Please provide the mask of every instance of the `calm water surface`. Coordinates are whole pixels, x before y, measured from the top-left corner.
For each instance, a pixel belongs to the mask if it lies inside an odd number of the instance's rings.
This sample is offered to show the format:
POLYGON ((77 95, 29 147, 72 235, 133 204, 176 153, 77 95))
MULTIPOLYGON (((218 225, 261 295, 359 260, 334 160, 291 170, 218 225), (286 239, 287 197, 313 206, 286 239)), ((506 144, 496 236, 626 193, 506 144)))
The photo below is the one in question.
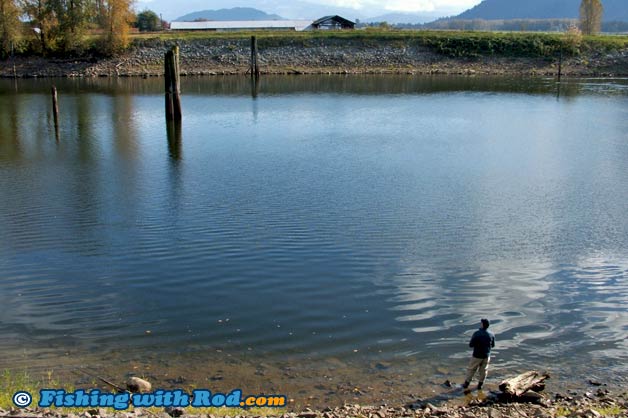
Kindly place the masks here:
POLYGON ((413 374, 414 383, 444 375, 459 379, 469 354, 465 344, 482 316, 491 318, 498 343, 493 362, 496 375, 544 367, 559 376, 590 376, 624 382, 628 361, 628 80, 584 80, 564 83, 559 90, 552 80, 392 77, 302 77, 265 77, 255 89, 246 78, 184 79, 184 118, 181 130, 167 128, 163 113, 162 80, 55 80, 60 93, 61 124, 57 141, 50 111, 49 81, 0 81, 0 368, 68 368, 87 363, 98 369, 140 363, 145 367, 183 370, 238 360, 257 367, 296 365, 314 370, 325 364, 352 365, 354 370, 402 367, 413 374))

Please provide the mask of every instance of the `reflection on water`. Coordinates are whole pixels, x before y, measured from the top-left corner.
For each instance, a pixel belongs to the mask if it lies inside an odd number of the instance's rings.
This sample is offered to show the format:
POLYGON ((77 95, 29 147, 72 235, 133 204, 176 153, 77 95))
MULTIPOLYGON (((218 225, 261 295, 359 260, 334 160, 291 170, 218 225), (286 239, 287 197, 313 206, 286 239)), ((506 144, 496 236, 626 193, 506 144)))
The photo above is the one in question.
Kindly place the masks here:
MULTIPOLYGON (((468 358, 466 343, 480 316, 492 318, 498 342, 494 363, 499 373, 541 364, 559 375, 586 374, 590 364, 608 377, 626 373, 628 208, 628 99, 625 80, 562 82, 559 99, 552 80, 396 77, 307 77, 263 77, 257 84, 240 77, 183 80, 184 125, 165 124, 161 80, 59 80, 60 140, 55 142, 47 81, 19 81, 17 94, 11 83, 0 82, 0 311, 2 367, 101 359, 122 365, 142 357, 167 369, 197 361, 224 363, 230 355, 255 364, 297 363, 315 378, 352 367, 372 373, 409 369, 421 380, 457 374, 468 358)), ((292 379, 290 372, 277 366, 277 374, 237 375, 243 380, 292 379)))

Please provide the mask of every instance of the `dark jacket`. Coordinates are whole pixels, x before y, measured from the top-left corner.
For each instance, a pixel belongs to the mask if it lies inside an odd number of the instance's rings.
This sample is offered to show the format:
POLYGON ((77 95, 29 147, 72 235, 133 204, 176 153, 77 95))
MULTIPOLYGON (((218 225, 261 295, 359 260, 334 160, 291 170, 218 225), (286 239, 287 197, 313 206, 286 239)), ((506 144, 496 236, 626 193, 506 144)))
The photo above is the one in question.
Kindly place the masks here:
POLYGON ((473 357, 482 359, 490 357, 491 350, 495 345, 495 338, 493 334, 485 329, 481 328, 474 333, 470 341, 469 346, 474 349, 473 353, 473 357))

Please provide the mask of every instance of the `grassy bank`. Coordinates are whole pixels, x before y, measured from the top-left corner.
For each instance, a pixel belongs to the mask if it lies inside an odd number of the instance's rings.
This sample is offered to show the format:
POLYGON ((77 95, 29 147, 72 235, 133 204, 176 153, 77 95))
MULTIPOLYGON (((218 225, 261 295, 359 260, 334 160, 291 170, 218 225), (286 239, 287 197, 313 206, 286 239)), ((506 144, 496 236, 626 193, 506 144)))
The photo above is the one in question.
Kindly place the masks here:
POLYGON ((560 64, 562 75, 576 77, 615 77, 628 75, 628 36, 615 36, 603 35, 584 37, 578 33, 465 32, 461 31, 411 31, 371 29, 373 30, 301 32, 273 31, 205 32, 201 31, 134 34, 129 49, 119 56, 109 57, 87 54, 81 57, 23 55, 9 60, 9 65, 0 66, 0 77, 75 77, 162 76, 164 51, 178 43, 181 47, 181 67, 183 75, 220 75, 245 74, 249 71, 250 51, 249 40, 252 35, 257 36, 263 74, 435 74, 556 76, 560 64))
POLYGON ((275 46, 287 42, 302 42, 306 47, 308 41, 326 39, 344 39, 357 41, 366 45, 375 44, 380 41, 389 42, 399 41, 399 45, 417 45, 427 47, 442 55, 453 57, 502 56, 523 57, 539 57, 554 56, 562 51, 569 55, 576 55, 582 52, 610 51, 628 48, 628 36, 601 35, 587 36, 575 39, 564 33, 512 32, 441 31, 404 31, 372 29, 353 31, 322 31, 300 32, 270 31, 206 32, 200 31, 135 34, 133 38, 133 44, 139 46, 148 41, 175 41, 232 39, 237 40, 257 36, 261 47, 275 46))

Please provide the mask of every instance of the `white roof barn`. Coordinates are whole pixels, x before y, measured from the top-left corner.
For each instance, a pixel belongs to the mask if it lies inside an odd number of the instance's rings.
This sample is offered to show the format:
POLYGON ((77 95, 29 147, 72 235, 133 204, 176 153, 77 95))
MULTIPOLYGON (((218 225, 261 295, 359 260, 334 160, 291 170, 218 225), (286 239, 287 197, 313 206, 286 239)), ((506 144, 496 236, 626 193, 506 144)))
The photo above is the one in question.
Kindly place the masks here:
POLYGON ((259 20, 257 21, 210 21, 188 22, 171 22, 170 30, 206 30, 210 31, 261 30, 267 29, 278 30, 287 30, 302 31, 311 25, 313 21, 305 20, 259 20))

